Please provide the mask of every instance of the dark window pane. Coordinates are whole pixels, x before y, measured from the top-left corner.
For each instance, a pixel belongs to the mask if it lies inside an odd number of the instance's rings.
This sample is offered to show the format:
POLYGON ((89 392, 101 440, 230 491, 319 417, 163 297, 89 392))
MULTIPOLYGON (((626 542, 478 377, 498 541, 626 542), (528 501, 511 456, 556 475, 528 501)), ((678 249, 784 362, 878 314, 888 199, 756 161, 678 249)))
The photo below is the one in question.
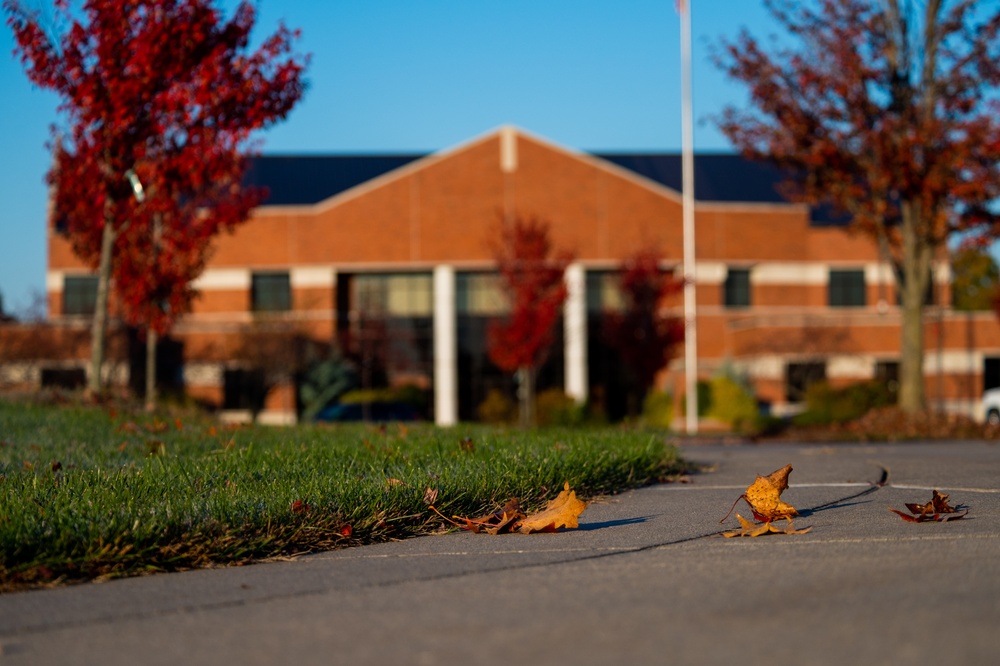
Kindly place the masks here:
POLYGON ((97 276, 80 276, 72 277, 68 276, 64 278, 63 303, 63 315, 91 315, 95 313, 98 282, 97 276))
POLYGON ((723 302, 726 307, 747 307, 751 305, 750 278, 750 273, 749 269, 738 269, 728 268, 727 275, 724 285, 724 297, 723 302))
POLYGON ((825 380, 825 362, 804 362, 800 363, 789 363, 786 367, 786 399, 790 402, 804 402, 807 388, 813 383, 825 380))
POLYGON ((252 275, 251 296, 252 302, 251 307, 254 312, 274 312, 287 311, 291 309, 291 292, 289 275, 286 271, 282 273, 258 273, 252 275))
POLYGON ((828 302, 831 307, 860 307, 866 304, 865 278, 863 270, 831 270, 829 275, 828 296, 828 302))

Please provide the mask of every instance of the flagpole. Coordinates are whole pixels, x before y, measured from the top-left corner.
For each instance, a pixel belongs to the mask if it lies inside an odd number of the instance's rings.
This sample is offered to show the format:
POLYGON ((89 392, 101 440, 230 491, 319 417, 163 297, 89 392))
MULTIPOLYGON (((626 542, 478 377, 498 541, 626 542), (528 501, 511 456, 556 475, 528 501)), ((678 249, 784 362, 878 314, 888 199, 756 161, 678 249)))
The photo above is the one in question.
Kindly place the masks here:
POLYGON ((694 175, 691 64, 691 33, 690 0, 679 0, 678 5, 681 26, 682 110, 682 195, 685 351, 686 421, 686 432, 694 435, 698 430, 697 359, 695 222, 694 175))

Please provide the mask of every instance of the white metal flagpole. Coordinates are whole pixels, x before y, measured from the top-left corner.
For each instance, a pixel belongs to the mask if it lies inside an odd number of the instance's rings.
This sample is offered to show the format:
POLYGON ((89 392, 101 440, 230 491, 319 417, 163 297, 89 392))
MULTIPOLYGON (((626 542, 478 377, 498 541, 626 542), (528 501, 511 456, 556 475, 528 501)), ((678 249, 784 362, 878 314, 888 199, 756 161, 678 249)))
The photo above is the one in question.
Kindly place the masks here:
POLYGON ((695 434, 698 430, 697 357, 695 220, 692 92, 690 0, 679 0, 677 7, 680 13, 681 32, 682 102, 682 195, 685 350, 686 420, 686 433, 695 434))

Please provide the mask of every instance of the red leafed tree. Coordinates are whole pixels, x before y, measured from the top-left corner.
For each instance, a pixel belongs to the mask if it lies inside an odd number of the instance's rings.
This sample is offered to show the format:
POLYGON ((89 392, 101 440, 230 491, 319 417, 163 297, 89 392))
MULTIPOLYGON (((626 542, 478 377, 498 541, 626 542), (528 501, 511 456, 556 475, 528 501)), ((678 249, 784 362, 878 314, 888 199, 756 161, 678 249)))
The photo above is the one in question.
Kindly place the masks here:
POLYGON ((720 118, 721 129, 746 156, 773 161, 789 173, 789 193, 808 203, 829 204, 850 214, 852 227, 869 235, 878 245, 883 258, 893 266, 902 304, 900 406, 908 411, 921 410, 925 402, 923 312, 934 260, 942 258, 948 240, 956 234, 971 235, 986 241, 1000 232, 995 204, 1000 192, 1000 10, 971 0, 907 2, 898 0, 766 0, 769 10, 788 32, 788 38, 767 49, 747 32, 724 44, 717 63, 733 78, 748 85, 752 103, 744 108, 729 107, 720 118))
POLYGON ((256 16, 252 4, 241 3, 227 22, 209 0, 85 0, 80 11, 71 10, 68 0, 54 3, 68 29, 57 35, 49 35, 38 15, 16 0, 2 2, 30 80, 40 87, 54 90, 62 99, 61 111, 68 119, 65 127, 55 129, 54 165, 48 177, 54 191, 53 216, 79 256, 99 272, 98 296, 92 331, 90 392, 99 392, 109 286, 113 282, 125 321, 144 328, 153 340, 191 307, 191 282, 203 269, 213 236, 244 221, 262 193, 240 188, 253 132, 285 117, 303 93, 306 58, 292 52, 297 34, 282 26, 253 51, 248 47, 256 16))
POLYGON ((508 219, 500 219, 498 232, 491 240, 490 246, 498 267, 501 286, 509 301, 510 311, 506 319, 493 322, 488 331, 489 358, 501 369, 518 373, 519 387, 520 420, 523 427, 533 424, 534 385, 537 369, 543 363, 554 340, 555 330, 567 293, 563 275, 573 256, 569 253, 555 250, 550 239, 548 222, 536 216, 515 215, 508 219))
POLYGON ((657 373, 672 359, 677 346, 684 338, 684 324, 682 319, 671 315, 664 310, 665 300, 682 290, 682 282, 660 268, 660 255, 655 250, 645 249, 636 252, 623 261, 619 278, 619 287, 623 300, 622 310, 605 314, 605 333, 609 342, 618 352, 635 379, 639 394, 629 407, 633 411, 642 401, 646 393, 653 384, 657 373))

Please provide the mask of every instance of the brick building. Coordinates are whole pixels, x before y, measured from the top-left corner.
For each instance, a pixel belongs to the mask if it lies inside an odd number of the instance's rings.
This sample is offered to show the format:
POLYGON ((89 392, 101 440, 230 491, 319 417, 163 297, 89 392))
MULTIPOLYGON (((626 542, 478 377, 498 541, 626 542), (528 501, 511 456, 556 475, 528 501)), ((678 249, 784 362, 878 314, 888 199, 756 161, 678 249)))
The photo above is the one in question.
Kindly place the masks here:
MULTIPOLYGON (((196 284, 201 293, 192 312, 177 324, 165 349, 167 376, 191 396, 224 409, 245 408, 248 377, 258 377, 258 390, 267 391, 263 419, 281 423, 296 417, 294 382, 290 376, 260 381, 260 364, 292 367, 303 359, 282 356, 282 348, 255 344, 253 334, 281 330, 289 341, 371 340, 386 382, 423 385, 431 393, 433 418, 442 425, 472 418, 490 387, 510 391, 511 381, 486 361, 485 323, 503 310, 494 282, 486 235, 501 213, 535 214, 548 220, 555 245, 574 251, 576 258, 566 275, 570 293, 558 347, 540 376, 540 388, 555 385, 579 400, 600 399, 614 417, 622 412, 616 365, 599 333, 601 313, 613 298, 613 272, 623 258, 642 247, 655 246, 677 268, 682 251, 679 155, 581 154, 506 126, 447 151, 424 155, 257 158, 248 179, 270 187, 270 197, 236 233, 219 238, 207 269, 196 284)), ((750 377, 759 399, 777 413, 795 410, 808 383, 822 377, 837 384, 879 377, 891 382, 898 368, 900 317, 892 274, 866 236, 853 235, 824 212, 789 203, 776 192, 777 172, 728 154, 696 157, 696 266, 699 375, 708 378, 724 364, 750 377)), ((926 319, 926 378, 928 401, 948 410, 974 413, 982 388, 1000 383, 1000 329, 992 315, 950 311, 949 267, 944 256, 934 267, 933 291, 926 319)), ((85 329, 95 283, 61 236, 49 233, 48 296, 52 326, 64 331, 85 329)), ((683 352, 660 377, 661 387, 679 396, 684 386, 683 352)), ((45 368, 8 362, 0 377, 38 383, 45 368)), ((66 353, 48 372, 84 372, 85 356, 66 353)), ((107 370, 118 383, 128 381, 129 353, 123 351, 107 370)))

